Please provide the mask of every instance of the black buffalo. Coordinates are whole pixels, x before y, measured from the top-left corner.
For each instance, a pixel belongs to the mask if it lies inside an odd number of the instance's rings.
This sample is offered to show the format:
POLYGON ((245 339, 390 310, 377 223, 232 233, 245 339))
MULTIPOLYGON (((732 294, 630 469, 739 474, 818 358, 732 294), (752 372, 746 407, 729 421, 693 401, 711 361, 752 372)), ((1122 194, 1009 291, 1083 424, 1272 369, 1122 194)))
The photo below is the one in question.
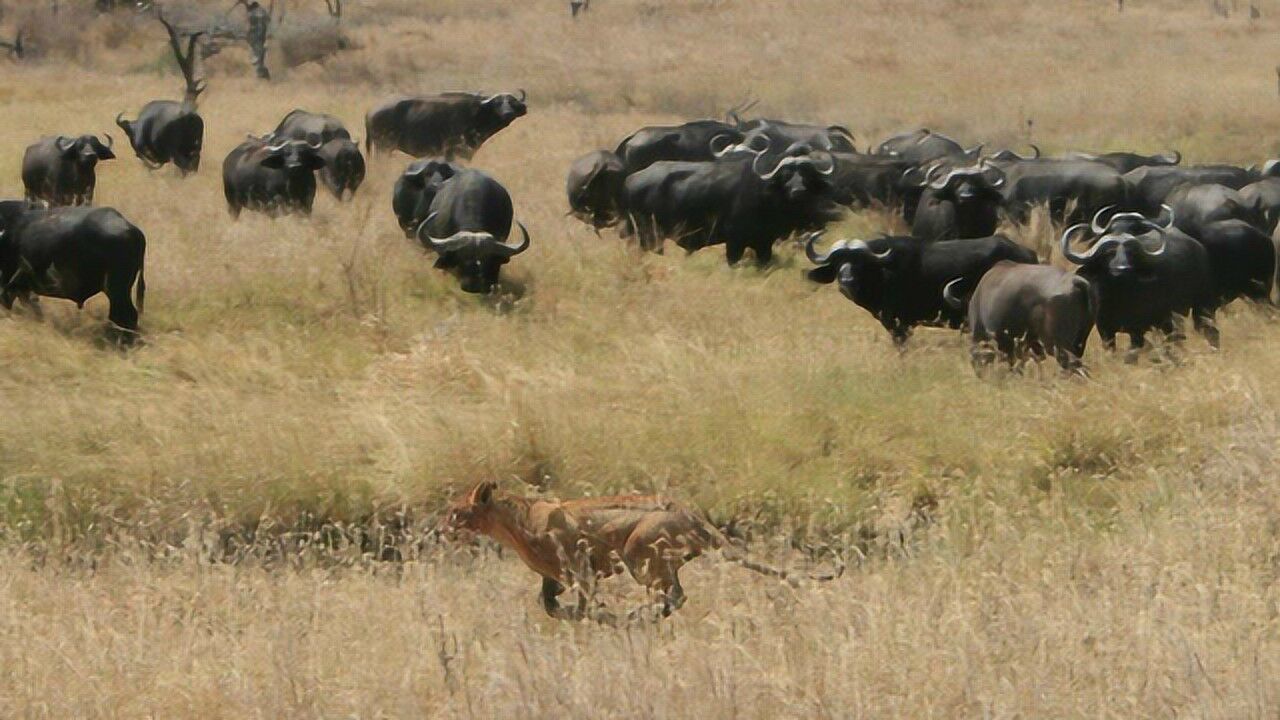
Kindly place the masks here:
POLYGON ((463 291, 470 293, 487 293, 498 285, 500 268, 516 255, 528 249, 530 242, 528 232, 522 224, 518 224, 523 240, 514 246, 506 243, 513 221, 513 205, 509 194, 498 182, 481 172, 473 169, 461 169, 441 185, 431 204, 431 212, 417 230, 417 236, 424 246, 439 255, 434 267, 452 272, 459 280, 463 291))
POLYGON ((1047 265, 1031 265, 1002 260, 991 267, 982 277, 968 302, 968 322, 971 339, 971 356, 975 369, 979 371, 994 360, 992 348, 1011 365, 1028 354, 1039 358, 1051 353, 1064 370, 1082 371, 1081 363, 1088 337, 1094 326, 1098 305, 1097 293, 1084 277, 1047 265))
POLYGON ((1092 153, 1076 152, 1067 153, 1064 159, 1093 161, 1102 163, 1112 167, 1123 174, 1141 167, 1152 166, 1172 166, 1181 164, 1182 156, 1178 151, 1157 155, 1145 155, 1122 151, 1096 154, 1092 153))
POLYGON ((1086 219, 1103 207, 1127 207, 1129 202, 1129 186, 1120 172, 1107 164, 1089 160, 1070 160, 1046 158, 1007 161, 991 160, 1005 172, 1005 182, 1002 187, 1005 211, 1016 221, 1026 221, 1032 208, 1038 205, 1046 205, 1052 218, 1057 221, 1086 219))
POLYGON ((185 92, 183 101, 160 100, 147 103, 133 121, 125 120, 122 112, 116 116, 116 123, 125 133, 136 156, 150 169, 157 169, 170 161, 178 168, 182 176, 197 172, 201 158, 204 130, 204 122, 197 110, 198 97, 206 88, 206 83, 195 76, 195 53, 197 41, 203 31, 188 35, 186 54, 182 53, 178 31, 159 13, 157 18, 164 26, 169 36, 170 45, 185 81, 185 92))
POLYGON ((340 120, 330 115, 295 109, 284 117, 272 134, 274 141, 289 140, 300 140, 312 144, 320 144, 319 153, 325 165, 319 172, 320 181, 339 200, 353 197, 365 178, 366 170, 365 160, 359 149, 359 144, 340 120))
POLYGON ((223 180, 224 192, 230 214, 236 219, 244 208, 269 213, 296 211, 307 215, 311 212, 316 190, 315 172, 324 166, 319 152, 320 146, 303 141, 287 140, 272 144, 263 139, 250 137, 230 152, 223 163, 223 180))
POLYGON ((125 133, 137 157, 151 169, 157 169, 170 162, 185 176, 198 171, 203 147, 204 121, 193 107, 181 102, 161 100, 147 103, 140 111, 136 120, 131 121, 124 119, 123 113, 117 116, 116 123, 125 133))
POLYGON ((896 135, 881 142, 874 150, 875 154, 894 157, 919 166, 924 166, 939 160, 949 160, 963 163, 977 161, 980 157, 982 145, 967 150, 958 142, 948 136, 925 129, 919 129, 896 135))
POLYGON ((835 163, 835 170, 829 178, 833 200, 842 205, 855 208, 904 205, 910 197, 917 203, 921 192, 921 182, 909 178, 909 172, 917 167, 912 163, 895 157, 871 154, 832 152, 835 163))
POLYGON ((80 307, 93 296, 105 292, 109 300, 108 335, 128 345, 135 339, 145 296, 144 260, 146 243, 143 233, 112 208, 40 208, 21 203, 0 203, 0 305, 10 309, 15 298, 19 298, 38 311, 34 296, 70 299, 80 307))
POLYGON ((750 247, 761 265, 770 262, 774 243, 797 232, 819 228, 839 216, 838 206, 830 199, 828 177, 834 170, 834 162, 826 152, 782 158, 771 168, 761 167, 760 158, 752 155, 730 157, 714 162, 659 162, 626 178, 623 192, 628 216, 624 234, 635 234, 642 248, 659 249, 664 238, 675 238, 678 245, 690 252, 711 245, 725 243, 727 262, 735 265, 750 247))
POLYGON ((366 114, 366 149, 371 153, 376 149, 395 149, 415 157, 435 156, 469 158, 485 141, 527 113, 525 92, 519 91, 519 96, 507 93, 485 96, 468 93, 445 93, 440 95, 417 97, 401 96, 387 99, 366 114))
POLYGON ((922 240, 931 241, 987 237, 995 234, 1003 199, 1001 188, 1005 182, 1004 173, 997 167, 985 164, 959 168, 944 172, 935 170, 934 176, 926 181, 913 218, 912 235, 922 240))
POLYGON ((393 191, 392 206, 399 225, 408 237, 413 237, 418 228, 431 212, 431 206, 440 187, 448 180, 461 171, 463 167, 438 159, 425 159, 412 162, 396 182, 393 191))
POLYGON ((1280 222, 1280 178, 1274 177, 1265 177, 1260 180, 1245 186, 1239 190, 1242 200, 1248 205, 1256 209, 1265 219, 1264 229, 1269 233, 1274 233, 1280 222))
MULTIPOLYGON (((622 164, 626 175, 632 174, 648 167, 656 162, 669 161, 699 162, 713 160, 720 153, 742 142, 743 133, 737 126, 716 120, 696 120, 673 126, 651 126, 642 128, 621 141, 614 152, 622 164)), ((765 150, 764 144, 762 140, 758 150, 765 150)))
POLYGON ((96 165, 101 160, 110 160, 116 157, 111 148, 113 143, 110 135, 106 135, 107 143, 103 144, 95 135, 84 135, 77 137, 62 136, 45 138, 29 146, 25 152, 22 164, 22 176, 27 200, 42 200, 53 205, 76 205, 92 203, 96 185, 96 165))
POLYGON ((615 153, 599 150, 577 158, 571 165, 566 182, 566 190, 571 214, 597 229, 612 226, 619 222, 623 216, 622 205, 622 192, 626 175, 622 161, 615 153))
POLYGON ((1163 166, 1144 166, 1128 172, 1123 176, 1130 189, 1130 204, 1132 208, 1150 216, 1157 215, 1175 188, 1185 184, 1218 184, 1233 189, 1239 189, 1262 178, 1257 171, 1230 165, 1204 165, 1182 166, 1167 165, 1163 166))
POLYGON ((1190 314, 1196 327, 1216 349, 1220 341, 1214 318, 1218 304, 1208 254, 1203 245, 1175 228, 1171 211, 1165 207, 1166 222, 1158 223, 1138 213, 1115 213, 1104 225, 1099 214, 1091 223, 1081 223, 1066 229, 1059 240, 1064 258, 1080 266, 1077 272, 1097 290, 1099 297, 1097 328, 1104 345, 1114 351, 1116 333, 1127 333, 1131 341, 1130 361, 1144 346, 1147 331, 1159 329, 1175 342, 1183 338, 1176 317, 1190 314), (1082 253, 1073 252, 1071 244, 1076 235, 1093 235, 1092 248, 1082 253))
POLYGON ((823 256, 815 252, 815 245, 822 233, 813 233, 806 242, 806 255, 817 267, 807 274, 811 280, 825 284, 836 282, 844 296, 872 314, 890 333, 896 346, 902 348, 917 325, 961 327, 966 318, 962 303, 954 305, 946 301, 944 293, 949 284, 953 296, 967 295, 991 267, 1002 260, 1031 264, 1039 262, 1034 252, 1003 236, 925 243, 908 236, 884 237, 868 241, 858 240, 836 242, 823 256))
POLYGON ((1216 290, 1218 302, 1224 304, 1239 297, 1260 301, 1268 301, 1274 283, 1276 251, 1273 241, 1267 231, 1267 220, 1260 208, 1250 202, 1239 192, 1218 184, 1182 185, 1170 193, 1167 200, 1175 219, 1174 226, 1204 245, 1208 253, 1216 290))

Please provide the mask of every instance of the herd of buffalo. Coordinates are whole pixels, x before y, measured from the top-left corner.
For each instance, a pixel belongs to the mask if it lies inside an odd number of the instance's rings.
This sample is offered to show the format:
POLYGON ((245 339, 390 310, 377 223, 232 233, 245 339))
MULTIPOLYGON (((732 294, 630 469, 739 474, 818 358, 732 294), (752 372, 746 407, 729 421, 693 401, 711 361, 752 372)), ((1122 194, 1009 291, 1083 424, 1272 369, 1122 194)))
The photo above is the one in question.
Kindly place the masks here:
MULTIPOLYGON (((724 119, 640 129, 613 149, 588 153, 572 163, 566 186, 571 213, 598 230, 611 227, 641 248, 660 252, 668 238, 688 252, 723 243, 728 263, 738 263, 750 249, 757 263, 768 264, 777 242, 801 236, 815 283, 836 283, 842 294, 877 318, 900 347, 920 324, 969 329, 975 366, 1052 355, 1066 370, 1080 371, 1086 340, 1095 327, 1108 349, 1127 333, 1133 358, 1152 329, 1179 341, 1184 316, 1217 348, 1216 309, 1238 298, 1270 303, 1277 265, 1273 235, 1280 217, 1280 160, 1248 168, 1227 165, 1183 165, 1179 154, 1075 153, 1053 158, 971 148, 925 128, 895 136, 861 153, 849 129, 742 117, 733 111, 724 119), (1024 223, 1035 206, 1046 206, 1052 220, 1068 225, 1057 243, 1075 273, 1044 263, 1034 250, 995 233, 1000 220, 1024 223), (839 241, 820 249, 824 228, 848 210, 872 206, 900 210, 911 234, 839 241)), ((366 113, 364 152, 397 150, 415 158, 395 183, 391 205, 401 230, 436 255, 436 267, 453 273, 466 292, 486 293, 498 285, 500 267, 529 247, 529 233, 514 217, 512 197, 493 177, 464 164, 481 144, 527 113, 524 91, 487 96, 465 93, 390 98, 366 113), (514 223, 521 239, 509 241, 514 223)), ((145 235, 114 209, 93 206, 97 162, 115 158, 111 136, 47 137, 29 146, 21 162, 26 199, 0 202, 0 300, 7 309, 18 299, 38 311, 37 296, 65 298, 80 304, 102 291, 110 301, 108 333, 127 344, 136 337, 145 291, 145 235)), ((341 201, 354 196, 366 176, 365 155, 347 128, 333 116, 293 110, 268 134, 248 137, 223 160, 223 188, 229 212, 309 213, 320 184, 341 201)), ((199 170, 205 128, 196 103, 204 87, 191 70, 192 39, 184 52, 170 27, 171 46, 188 85, 183 101, 151 101, 131 120, 116 116, 136 156, 151 170, 172 163, 184 177, 199 170)))

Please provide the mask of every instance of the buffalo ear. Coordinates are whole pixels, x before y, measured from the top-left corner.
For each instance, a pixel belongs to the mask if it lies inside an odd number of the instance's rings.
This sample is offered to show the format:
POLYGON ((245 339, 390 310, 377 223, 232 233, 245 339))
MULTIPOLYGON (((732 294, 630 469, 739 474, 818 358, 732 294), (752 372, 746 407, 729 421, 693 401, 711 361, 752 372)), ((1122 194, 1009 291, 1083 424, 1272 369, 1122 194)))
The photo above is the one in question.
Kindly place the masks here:
POLYGON ((490 481, 484 481, 477 484, 469 494, 468 501, 469 505, 486 505, 491 502, 493 493, 497 486, 496 482, 490 481))
POLYGON ((837 269, 834 264, 829 264, 812 269, 807 272, 808 279, 814 282, 825 284, 830 284, 836 279, 837 273, 837 269))
POLYGON ((325 159, 318 154, 312 153, 307 153, 304 162, 307 168, 311 170, 318 170, 323 168, 326 164, 325 159))
POLYGON ((268 155, 260 161, 260 165, 265 168, 272 169, 281 169, 284 164, 284 158, 282 154, 277 152, 268 155))

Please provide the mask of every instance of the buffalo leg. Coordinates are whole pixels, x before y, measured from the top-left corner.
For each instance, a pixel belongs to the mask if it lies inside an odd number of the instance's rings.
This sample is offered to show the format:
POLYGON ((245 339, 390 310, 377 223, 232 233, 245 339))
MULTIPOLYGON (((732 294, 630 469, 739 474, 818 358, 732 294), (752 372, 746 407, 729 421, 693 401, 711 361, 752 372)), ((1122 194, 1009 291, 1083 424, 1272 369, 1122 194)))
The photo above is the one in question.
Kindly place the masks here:
POLYGON ((741 260, 745 253, 745 246, 734 242, 730 242, 726 244, 726 260, 728 264, 732 266, 737 264, 741 260))
POLYGON ((1130 343, 1130 348, 1126 356, 1125 362, 1131 364, 1136 362, 1145 346, 1145 331, 1129 331, 1130 343))
POLYGON ((131 296, 137 270, 114 269, 107 277, 106 292, 109 302, 108 317, 113 327, 107 332, 124 345, 131 344, 137 334, 139 314, 131 296))
POLYGON ((1220 348, 1220 336, 1214 316, 1214 310, 1197 309, 1193 311, 1193 323, 1195 328, 1209 343, 1212 348, 1216 350, 1220 348))
POLYGON ((773 247, 771 243, 764 243, 753 248, 756 258, 757 264, 762 267, 769 265, 772 259, 773 247))

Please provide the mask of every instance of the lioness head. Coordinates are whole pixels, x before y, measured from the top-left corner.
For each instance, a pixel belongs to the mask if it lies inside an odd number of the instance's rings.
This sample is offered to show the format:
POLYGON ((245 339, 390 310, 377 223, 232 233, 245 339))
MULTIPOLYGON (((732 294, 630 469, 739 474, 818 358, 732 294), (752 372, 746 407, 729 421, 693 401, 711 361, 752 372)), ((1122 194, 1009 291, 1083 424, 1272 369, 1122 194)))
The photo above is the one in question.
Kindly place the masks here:
POLYGON ((443 522, 443 528, 447 530, 465 530, 483 532, 487 530, 494 490, 498 487, 496 482, 484 481, 477 484, 467 493, 450 506, 443 522))

